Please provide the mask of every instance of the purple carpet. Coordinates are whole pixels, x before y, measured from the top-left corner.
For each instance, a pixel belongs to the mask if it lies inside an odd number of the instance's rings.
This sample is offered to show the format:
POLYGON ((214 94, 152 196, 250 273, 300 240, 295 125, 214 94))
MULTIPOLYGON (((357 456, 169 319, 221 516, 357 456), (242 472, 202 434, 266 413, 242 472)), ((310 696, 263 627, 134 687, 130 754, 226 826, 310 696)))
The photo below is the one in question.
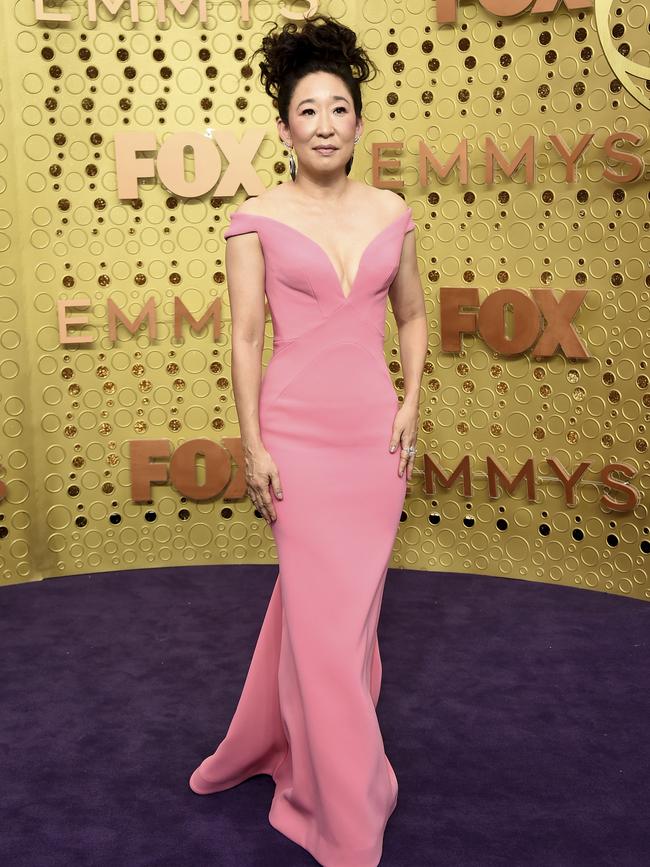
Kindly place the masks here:
MULTIPOLYGON (((384 675, 378 713, 386 747, 400 784, 398 804, 387 825, 381 867, 641 867, 650 863, 650 824, 646 818, 650 793, 649 603, 591 591, 476 575, 389 570, 379 630, 384 675)), ((235 708, 278 569, 273 565, 170 568, 65 577, 0 588, 0 731, 1 771, 0 863, 9 867, 308 867, 315 859, 267 824, 274 782, 260 774, 225 792, 199 797, 187 787, 189 774, 223 737, 235 708)))

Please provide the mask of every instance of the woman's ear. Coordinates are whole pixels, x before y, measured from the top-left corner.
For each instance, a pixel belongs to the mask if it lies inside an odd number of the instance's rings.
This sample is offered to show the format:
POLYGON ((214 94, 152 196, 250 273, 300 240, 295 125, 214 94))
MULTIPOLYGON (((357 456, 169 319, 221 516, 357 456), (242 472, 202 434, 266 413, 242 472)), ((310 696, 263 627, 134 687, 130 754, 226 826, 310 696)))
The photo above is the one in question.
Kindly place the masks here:
POLYGON ((277 128, 280 139, 285 147, 291 148, 291 137, 288 126, 283 122, 281 118, 278 118, 276 124, 277 122, 277 128))

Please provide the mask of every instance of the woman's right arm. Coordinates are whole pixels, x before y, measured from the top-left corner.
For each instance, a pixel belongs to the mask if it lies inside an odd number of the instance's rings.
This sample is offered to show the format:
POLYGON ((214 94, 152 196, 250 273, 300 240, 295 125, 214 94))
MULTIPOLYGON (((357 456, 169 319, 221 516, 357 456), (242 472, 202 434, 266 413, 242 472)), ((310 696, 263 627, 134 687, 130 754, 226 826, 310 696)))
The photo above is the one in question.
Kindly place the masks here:
POLYGON ((265 268, 264 259, 258 235, 252 232, 230 237, 226 242, 226 273, 231 315, 232 380, 242 442, 245 451, 255 450, 262 446, 259 424, 259 394, 261 379, 265 316, 264 304, 265 290, 265 268))
POLYGON ((259 402, 262 368, 262 354, 264 342, 265 308, 265 264, 259 236, 254 232, 230 236, 226 242, 226 268, 231 317, 232 381, 244 456, 248 491, 256 507, 268 522, 277 518, 269 490, 269 479, 277 495, 281 497, 279 477, 274 462, 262 443, 259 420, 259 402))

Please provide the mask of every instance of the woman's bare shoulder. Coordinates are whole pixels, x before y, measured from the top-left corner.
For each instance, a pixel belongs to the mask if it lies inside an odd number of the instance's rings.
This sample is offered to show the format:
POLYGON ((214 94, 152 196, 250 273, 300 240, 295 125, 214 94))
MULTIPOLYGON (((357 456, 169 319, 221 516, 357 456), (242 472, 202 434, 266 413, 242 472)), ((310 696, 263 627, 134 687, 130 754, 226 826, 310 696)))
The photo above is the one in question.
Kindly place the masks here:
POLYGON ((372 213, 383 214, 386 220, 396 219, 406 211, 408 206, 402 197, 391 189, 375 187, 364 182, 354 182, 359 185, 356 194, 359 201, 363 203, 364 209, 372 213))
POLYGON ((272 216, 277 209, 287 202, 286 196, 286 192, 280 188, 286 185, 281 184, 266 190, 257 196, 252 196, 242 202, 236 212, 245 215, 253 216, 257 215, 262 216, 272 216))
POLYGON ((392 217, 396 219, 408 210, 408 205, 403 198, 399 194, 392 190, 387 188, 376 189, 383 199, 382 203, 386 209, 386 213, 388 218, 392 217))

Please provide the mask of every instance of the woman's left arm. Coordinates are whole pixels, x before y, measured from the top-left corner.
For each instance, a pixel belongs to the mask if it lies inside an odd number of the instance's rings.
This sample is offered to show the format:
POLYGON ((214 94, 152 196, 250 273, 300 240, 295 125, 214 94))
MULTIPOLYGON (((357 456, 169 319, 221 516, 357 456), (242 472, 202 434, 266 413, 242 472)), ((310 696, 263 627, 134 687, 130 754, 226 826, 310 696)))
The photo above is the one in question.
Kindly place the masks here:
POLYGON ((391 285, 388 293, 398 329, 400 356, 404 382, 404 400, 395 417, 390 445, 391 452, 399 443, 403 449, 398 472, 401 476, 406 466, 407 480, 411 478, 415 455, 406 451, 411 446, 416 447, 421 382, 428 346, 428 330, 424 295, 418 267, 415 233, 414 229, 405 234, 398 272, 391 285))

